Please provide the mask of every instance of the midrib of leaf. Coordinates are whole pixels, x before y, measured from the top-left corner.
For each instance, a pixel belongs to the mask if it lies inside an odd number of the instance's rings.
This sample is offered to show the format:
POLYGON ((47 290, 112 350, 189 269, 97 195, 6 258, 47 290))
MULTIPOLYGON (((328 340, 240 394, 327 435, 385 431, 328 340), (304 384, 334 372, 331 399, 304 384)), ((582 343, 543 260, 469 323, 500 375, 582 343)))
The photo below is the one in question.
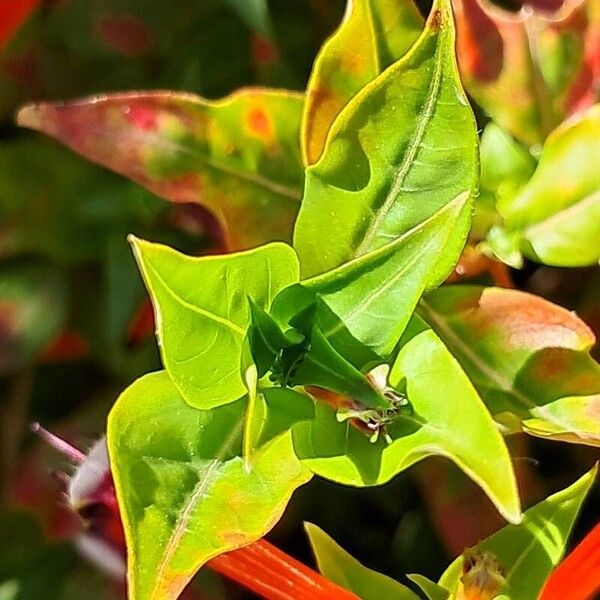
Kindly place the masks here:
POLYGON ((385 218, 391 207, 395 203, 420 147, 428 125, 433 115, 435 103, 439 95, 442 71, 443 56, 440 51, 443 33, 439 33, 434 59, 434 72, 428 90, 427 99, 412 140, 402 162, 394 174, 392 185, 381 208, 370 221, 362 240, 354 252, 354 257, 359 256, 368 251, 381 223, 385 218))
MULTIPOLYGON (((363 302, 355 306, 348 314, 344 316, 344 321, 340 321, 328 330, 323 333, 328 338, 346 327, 346 323, 352 319, 362 311, 367 310, 372 304, 378 298, 390 288, 395 285, 399 278, 403 276, 421 257, 421 253, 416 255, 397 272, 393 276, 389 281, 385 282, 369 294, 363 302)), ((427 252, 432 243, 430 240, 423 249, 423 253, 427 252)))
MULTIPOLYGON (((144 268, 146 268, 152 272, 163 288, 173 299, 193 312, 201 315, 206 318, 226 327, 242 337, 246 334, 245 330, 232 321, 226 319, 189 302, 185 300, 180 296, 170 287, 166 283, 157 270, 151 264, 146 264, 144 268)), ((140 264, 144 265, 143 260, 140 264)))
MULTIPOLYGON (((393 253, 395 249, 411 237, 421 232, 428 226, 455 208, 456 205, 466 202, 466 194, 460 194, 429 217, 409 230, 393 241, 379 248, 359 257, 355 258, 350 262, 345 264, 343 268, 346 268, 353 263, 365 263, 382 254, 393 253)), ((368 308, 373 301, 392 285, 411 267, 422 257, 437 238, 432 236, 427 242, 425 248, 397 273, 395 273, 391 280, 383 283, 367 297, 366 301, 355 307, 345 319, 347 321, 361 310, 368 308)), ((324 333, 325 337, 329 337, 345 327, 344 323, 340 322, 324 333)), ((318 282, 319 279, 325 279, 332 274, 329 272, 318 276, 312 279, 318 282)))
POLYGON ((166 580, 165 573, 177 550, 180 542, 187 529, 188 524, 192 516, 192 513, 212 482, 214 473, 222 462, 227 452, 238 437, 242 431, 244 420, 244 415, 242 414, 230 433, 225 439, 217 451, 214 458, 210 461, 187 501, 184 505, 168 543, 157 570, 156 579, 156 584, 153 589, 152 597, 156 599, 156 594, 162 581, 166 580))
MULTIPOLYGON (((509 584, 512 578, 520 567, 523 562, 535 546, 538 541, 537 535, 533 535, 531 541, 515 561, 505 577, 507 584, 509 584)), ((550 518, 548 518, 541 529, 542 533, 549 530, 549 525, 555 517, 561 511, 561 506, 557 506, 550 518)), ((541 530, 537 529, 536 533, 541 530)))
MULTIPOLYGON (((106 135, 106 130, 91 127, 85 130, 90 134, 110 139, 115 142, 134 142, 156 148, 164 149, 192 157, 200 163, 208 167, 243 181, 263 188, 269 191, 300 202, 302 197, 300 189, 293 188, 276 182, 259 175, 237 170, 209 158, 200 152, 194 151, 185 145, 163 138, 156 134, 139 131, 106 135)), ((147 179, 146 174, 143 179, 147 179)))
POLYGON ((438 313, 422 298, 419 303, 419 311, 424 319, 431 324, 435 324, 435 328, 444 332, 444 336, 460 349, 463 357, 467 359, 476 370, 483 374, 501 390, 510 395, 528 410, 535 409, 536 415, 540 415, 548 421, 560 427, 566 432, 578 433, 573 431, 569 423, 562 421, 534 402, 527 396, 514 388, 511 381, 497 371, 486 362, 462 340, 438 313))
POLYGON ((595 192, 590 195, 551 215, 526 228, 523 232, 524 237, 528 238, 530 236, 539 234, 551 229, 556 224, 581 210, 585 211, 596 203, 600 203, 600 192, 595 192))

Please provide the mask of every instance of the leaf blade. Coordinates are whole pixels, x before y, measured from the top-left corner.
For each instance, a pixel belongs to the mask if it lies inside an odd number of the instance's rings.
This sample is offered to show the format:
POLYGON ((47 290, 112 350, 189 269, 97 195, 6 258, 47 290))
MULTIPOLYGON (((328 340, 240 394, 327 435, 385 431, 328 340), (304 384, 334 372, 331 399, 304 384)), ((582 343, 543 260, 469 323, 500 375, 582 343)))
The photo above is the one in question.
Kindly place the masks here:
POLYGON ((241 372, 242 351, 245 338, 250 322, 248 296, 262 307, 268 308, 277 292, 298 280, 298 264, 293 249, 282 243, 274 243, 251 250, 232 254, 202 257, 188 257, 165 246, 132 238, 135 255, 152 298, 156 315, 158 336, 165 368, 186 400, 198 408, 208 408, 236 400, 247 393, 241 372))
MULTIPOLYGON (((597 469, 594 468, 569 487, 553 495, 526 511, 523 522, 517 525, 508 525, 479 544, 480 548, 493 553, 507 571, 506 577, 509 587, 504 593, 512 600, 536 600, 537 595, 550 571, 558 562, 564 552, 567 540, 578 512, 585 497, 593 483, 597 469)), ((462 558, 458 557, 448 568, 440 579, 440 584, 452 591, 456 591, 462 568, 462 558)))
POLYGON ((540 298, 515 290, 474 286, 446 286, 431 293, 420 303, 420 314, 446 343, 466 371, 497 420, 509 431, 523 430, 539 436, 592 445, 600 443, 600 422, 595 415, 600 396, 600 367, 588 354, 595 341, 592 331, 572 313, 540 298))
POLYGON ((377 600, 384 598, 391 600, 417 600, 418 596, 408 588, 393 579, 364 566, 341 547, 321 529, 312 523, 305 522, 304 527, 321 573, 335 583, 355 593, 363 600, 377 600))
POLYGON ((22 107, 16 119, 20 125, 41 131, 59 140, 89 159, 130 178, 158 195, 175 202, 199 202, 213 212, 224 229, 227 245, 232 249, 250 247, 274 239, 289 240, 301 195, 302 171, 298 140, 303 99, 300 94, 248 88, 219 101, 208 101, 193 95, 168 92, 142 92, 112 95, 63 104, 46 103, 22 107))
POLYGON ((369 251, 380 247, 430 217, 447 203, 466 192, 471 199, 476 194, 478 165, 476 129, 473 116, 459 81, 454 58, 454 27, 449 5, 442 0, 434 5, 424 32, 408 54, 360 91, 343 110, 333 124, 324 153, 319 161, 307 169, 304 198, 294 232, 294 243, 301 259, 304 277, 323 273, 369 251), (395 127, 393 136, 382 135, 391 127, 395 127), (324 237, 330 241, 325 248, 319 243, 324 237), (453 128, 450 136, 449 121, 453 128))
MULTIPOLYGON (((499 203, 498 208, 504 219, 502 230, 493 232, 503 238, 510 238, 516 249, 531 259, 554 266, 584 266, 596 264, 600 258, 600 250, 597 242, 600 236, 600 176, 594 162, 589 159, 600 151, 600 105, 595 105, 561 125, 551 133, 543 147, 539 164, 531 179, 515 197, 499 203)), ((490 245, 495 248, 492 238, 490 245)))
POLYGON ((378 0, 355 0, 347 3, 345 14, 339 27, 325 43, 316 58, 307 88, 307 99, 304 110, 302 126, 302 150, 305 164, 314 164, 322 153, 329 128, 341 110, 356 93, 389 66, 404 55, 419 36, 424 21, 412 0, 395 0, 391 3, 378 0))
POLYGON ((364 486, 382 484, 427 456, 440 455, 450 459, 482 488, 505 517, 512 522, 518 522, 520 518, 519 498, 510 458, 502 437, 488 412, 465 374, 442 342, 426 324, 415 317, 407 331, 390 376, 390 386, 403 391, 410 403, 411 411, 402 414, 385 428, 392 441, 389 445, 382 438, 372 444, 365 434, 348 424, 337 422, 334 411, 317 401, 315 422, 298 424, 293 432, 295 452, 315 474, 347 485, 364 486), (432 397, 431 389, 444 394, 444 402, 432 397))
POLYGON ((109 417, 108 440, 112 469, 126 534, 129 570, 128 577, 132 600, 175 600, 197 569, 209 559, 223 552, 240 547, 262 537, 279 517, 294 489, 311 477, 294 457, 289 438, 284 436, 265 447, 260 455, 255 456, 251 473, 246 472, 242 455, 242 432, 245 408, 244 400, 208 411, 197 410, 185 403, 164 371, 144 376, 122 394, 109 417))

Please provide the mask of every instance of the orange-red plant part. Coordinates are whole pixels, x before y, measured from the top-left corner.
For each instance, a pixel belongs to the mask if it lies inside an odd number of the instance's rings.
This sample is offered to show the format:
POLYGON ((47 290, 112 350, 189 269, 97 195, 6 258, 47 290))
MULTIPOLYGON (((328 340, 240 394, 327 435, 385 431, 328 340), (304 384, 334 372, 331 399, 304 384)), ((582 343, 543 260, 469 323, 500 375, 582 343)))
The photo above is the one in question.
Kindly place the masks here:
POLYGON ((600 522, 594 528, 572 552, 560 563, 547 580, 537 600, 592 600, 600 590, 600 522))
POLYGON ((339 587, 298 561, 283 552, 263 539, 245 547, 220 555, 209 562, 208 567, 230 578, 263 597, 272 600, 358 600, 358 596, 339 587))
POLYGON ((0 0, 0 49, 2 49, 10 40, 16 32, 38 6, 41 0, 0 0))

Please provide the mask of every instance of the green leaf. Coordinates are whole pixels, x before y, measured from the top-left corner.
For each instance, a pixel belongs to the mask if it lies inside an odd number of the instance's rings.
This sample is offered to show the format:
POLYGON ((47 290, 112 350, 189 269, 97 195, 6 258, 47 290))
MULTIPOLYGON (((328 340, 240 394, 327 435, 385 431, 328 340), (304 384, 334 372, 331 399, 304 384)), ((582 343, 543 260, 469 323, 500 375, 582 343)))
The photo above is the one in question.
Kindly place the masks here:
POLYGON ((299 344, 303 341, 304 337, 294 329, 283 330, 279 323, 268 313, 260 307, 250 298, 249 303, 251 319, 251 327, 248 333, 252 356, 257 368, 257 374, 260 379, 272 366, 282 349, 299 344))
POLYGON ((428 295, 420 304, 420 314, 442 339, 460 363, 481 395, 495 419, 509 432, 522 430, 543 437, 600 446, 600 365, 588 354, 595 343, 593 332, 573 313, 538 297, 515 290, 474 286, 445 286, 428 295))
POLYGON ((123 393, 110 414, 108 424, 108 443, 112 469, 127 540, 129 597, 133 600, 175 600, 197 570, 212 557, 247 544, 263 536, 275 523, 284 509, 294 489, 306 482, 310 476, 294 455, 289 436, 280 436, 262 448, 254 458, 252 470, 247 472, 242 455, 242 431, 246 404, 243 400, 210 410, 196 410, 184 401, 165 372, 149 374, 138 380, 123 393))
POLYGON ((536 161, 526 148, 491 121, 485 128, 482 135, 480 147, 481 161, 481 189, 493 194, 500 204, 509 202, 531 177, 537 165, 536 161))
POLYGON ((361 90, 342 111, 332 125, 324 152, 319 161, 307 169, 304 197, 294 232, 294 244, 299 254, 303 277, 322 273, 354 260, 367 260, 372 252, 377 261, 403 237, 426 223, 440 221, 446 209, 444 252, 435 242, 421 251, 426 261, 434 254, 439 264, 437 278, 447 275, 456 261, 464 243, 470 223, 470 211, 477 188, 478 168, 478 151, 475 121, 460 83, 454 57, 454 28, 449 0, 438 0, 434 4, 424 32, 408 54, 361 90))
POLYGON ((302 144, 305 163, 312 164, 318 160, 322 153, 329 128, 336 117, 353 96, 388 67, 403 56, 417 39, 423 27, 423 19, 412 0, 348 0, 343 20, 337 30, 325 43, 316 58, 307 88, 307 98, 304 110, 302 129, 302 144))
POLYGON ((289 368, 290 373, 285 375, 286 383, 293 385, 315 385, 347 396, 358 403, 358 407, 386 409, 390 407, 390 402, 368 382, 364 374, 355 367, 334 349, 317 326, 313 326, 309 342, 311 347, 298 356, 292 355, 289 368))
POLYGON ((253 406, 248 408, 244 436, 245 454, 248 464, 252 464, 253 456, 256 450, 287 432, 298 423, 314 419, 315 415, 314 400, 305 393, 288 388, 274 387, 267 387, 258 389, 253 406))
MULTIPOLYGON (((502 591, 509 600, 536 600, 543 584, 553 567, 557 565, 564 553, 569 535, 581 506, 594 480, 597 468, 595 468, 569 487, 549 497, 525 512, 523 521, 517 525, 509 525, 482 541, 478 546, 481 550, 493 553, 505 571, 505 577, 508 587, 502 591)), ((448 568, 440 579, 440 584, 452 591, 456 591, 462 571, 462 557, 458 557, 448 568)))
POLYGON ((402 346, 390 375, 390 385, 404 393, 410 402, 412 413, 403 412, 386 427, 391 443, 380 438, 376 443, 371 443, 366 435, 347 422, 338 423, 332 410, 317 402, 315 421, 298 425, 293 431, 295 452, 314 473, 344 484, 359 486, 382 484, 420 460, 433 455, 440 455, 449 458, 479 484, 508 520, 515 522, 520 518, 519 499, 510 458, 502 437, 485 407, 463 371, 439 338, 416 316, 404 336, 402 346))
POLYGON ((325 336, 342 355, 360 369, 390 357, 422 293, 439 285, 451 270, 463 246, 471 215, 472 205, 468 194, 463 194, 444 206, 430 217, 391 242, 356 258, 331 271, 304 281, 286 291, 275 301, 273 311, 288 317, 293 306, 298 311, 314 303, 316 322, 325 336))
POLYGON ((298 262, 292 248, 282 243, 274 243, 248 251, 225 255, 198 257, 185 256, 168 247, 132 238, 135 254, 154 304, 158 334, 164 366, 180 392, 187 402, 199 408, 209 408, 233 401, 246 394, 246 390, 241 373, 242 348, 250 321, 248 297, 261 307, 268 308, 275 295, 282 289, 298 280, 298 262))
POLYGON ((498 221, 497 205, 510 201, 518 193, 531 177, 537 165, 536 161, 524 146, 494 123, 490 122, 485 128, 481 137, 480 149, 481 165, 480 196, 477 201, 473 227, 471 233, 471 238, 480 239, 484 238, 490 227, 498 221))
POLYGON ((449 598, 450 594, 448 590, 424 576, 419 574, 409 574, 407 578, 417 584, 429 600, 446 600, 449 598))
POLYGON ((418 596, 407 587, 387 576, 367 568, 342 548, 320 528, 310 523, 305 523, 304 526, 307 534, 320 571, 325 577, 344 588, 355 593, 362 600, 418 600, 418 596))
POLYGON ((503 230, 489 240, 492 250, 504 240, 509 240, 516 250, 530 258, 549 265, 570 267, 591 265, 600 261, 600 173, 593 158, 600 153, 600 105, 596 105, 585 112, 559 126, 548 138, 543 148, 538 167, 530 181, 517 196, 499 204, 498 209, 504 219, 503 230))
POLYGON ((0 270, 0 373, 12 371, 23 366, 32 360, 38 352, 58 334, 66 321, 67 288, 61 273, 45 266, 32 264, 6 264, 0 270))
POLYGON ((227 245, 233 249, 250 247, 276 238, 289 241, 301 194, 302 170, 298 140, 303 98, 296 93, 251 89, 238 92, 220 101, 208 101, 192 95, 166 92, 119 94, 64 104, 41 104, 25 106, 18 114, 18 124, 41 131, 56 138, 93 161, 128 177, 166 199, 178 202, 199 202, 213 212, 224 229, 227 245))

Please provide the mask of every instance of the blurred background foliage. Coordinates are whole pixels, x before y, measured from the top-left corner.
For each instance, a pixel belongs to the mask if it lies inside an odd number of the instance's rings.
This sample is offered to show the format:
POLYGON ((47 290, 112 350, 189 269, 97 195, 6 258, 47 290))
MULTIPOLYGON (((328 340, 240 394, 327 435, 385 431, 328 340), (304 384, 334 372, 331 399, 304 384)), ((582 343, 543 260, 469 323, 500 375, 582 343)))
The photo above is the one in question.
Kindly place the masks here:
MULTIPOLYGON (((28 423, 37 420, 85 450, 103 432, 106 414, 118 393, 138 375, 159 368, 150 308, 126 239, 127 233, 167 243, 193 254, 217 248, 219 239, 214 220, 197 205, 167 203, 131 182, 90 163, 44 137, 13 126, 13 112, 26 101, 63 100, 91 94, 142 89, 183 90, 216 99, 242 86, 259 85, 303 90, 318 48, 339 22, 344 9, 344 0, 178 0, 166 3, 137 0, 51 0, 25 3, 19 20, 19 2, 0 2, 0 167, 0 533, 0 599, 115 599, 123 596, 123 589, 77 555, 73 542, 85 526, 65 508, 62 484, 50 474, 70 470, 67 462, 29 434, 28 423), (28 582, 17 590, 15 580, 28 582)), ((449 559, 501 525, 500 518, 479 490, 453 467, 443 461, 429 460, 380 489, 354 490, 316 479, 296 494, 283 519, 269 538, 302 561, 311 562, 301 525, 303 519, 316 523, 367 565, 398 578, 408 571, 437 577, 449 559)), ((527 506, 571 482, 599 457, 590 447, 545 442, 517 436, 510 440, 527 506)), ((563 270, 531 263, 513 274, 518 286, 574 310, 600 334, 600 286, 597 268, 563 270)), ((208 573, 199 575, 194 597, 229 598, 249 596, 208 573)), ((578 536, 589 528, 596 516, 590 508, 580 521, 578 536)), ((426 13, 430 3, 424 0, 418 6, 426 13)), ((506 7, 519 8, 512 0, 506 7)))

